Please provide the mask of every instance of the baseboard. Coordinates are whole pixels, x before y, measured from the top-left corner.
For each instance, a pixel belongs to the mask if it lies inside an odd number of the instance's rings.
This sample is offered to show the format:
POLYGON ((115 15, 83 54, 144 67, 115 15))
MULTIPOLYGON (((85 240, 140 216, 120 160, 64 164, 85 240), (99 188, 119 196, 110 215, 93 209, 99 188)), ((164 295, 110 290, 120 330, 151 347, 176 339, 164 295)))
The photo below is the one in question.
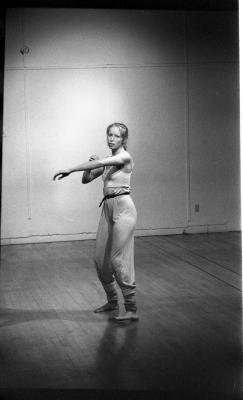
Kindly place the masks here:
MULTIPOLYGON (((135 233, 135 237, 144 236, 164 235, 187 234, 218 232, 241 231, 241 228, 239 223, 235 224, 222 224, 200 225, 190 225, 181 227, 167 228, 150 228, 146 229, 140 228, 136 229, 135 233)), ((96 236, 96 232, 92 232, 88 233, 61 234, 45 235, 36 235, 21 237, 1 238, 1 245, 41 243, 64 241, 94 240, 96 236)))

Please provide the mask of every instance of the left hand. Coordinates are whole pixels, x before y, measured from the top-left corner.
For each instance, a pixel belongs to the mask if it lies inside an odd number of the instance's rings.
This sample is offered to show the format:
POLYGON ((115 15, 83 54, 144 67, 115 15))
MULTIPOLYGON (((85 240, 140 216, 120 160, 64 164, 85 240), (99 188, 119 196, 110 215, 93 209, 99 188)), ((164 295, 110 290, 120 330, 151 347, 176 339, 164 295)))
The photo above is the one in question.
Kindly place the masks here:
POLYGON ((99 158, 99 156, 95 155, 91 155, 89 159, 89 161, 92 161, 100 159, 99 158))
POLYGON ((54 176, 53 178, 54 182, 56 178, 59 180, 64 178, 68 176, 68 174, 69 176, 71 172, 68 170, 62 170, 58 171, 54 176))

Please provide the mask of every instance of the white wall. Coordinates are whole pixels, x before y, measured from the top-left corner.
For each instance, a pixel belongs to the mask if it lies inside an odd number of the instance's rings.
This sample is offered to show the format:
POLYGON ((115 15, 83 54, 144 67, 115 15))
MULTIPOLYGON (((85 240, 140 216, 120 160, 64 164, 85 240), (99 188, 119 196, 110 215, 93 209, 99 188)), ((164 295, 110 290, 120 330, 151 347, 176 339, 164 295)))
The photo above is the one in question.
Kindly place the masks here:
POLYGON ((132 181, 133 195, 138 211, 137 235, 213 231, 240 229, 238 74, 238 41, 237 12, 199 12, 108 10, 57 9, 10 9, 7 14, 5 64, 2 203, 2 243, 16 243, 94 238, 100 211, 98 204, 102 196, 102 183, 98 180, 88 185, 81 185, 81 174, 77 173, 60 182, 52 182, 52 176, 56 170, 75 165, 86 160, 94 153, 104 156, 108 154, 105 141, 105 129, 110 122, 119 121, 126 123, 130 131, 129 148, 135 160, 135 169, 132 181), (24 44, 29 47, 29 53, 23 56, 20 51, 24 44), (199 213, 195 213, 195 203, 199 204, 199 213))
POLYGON ((238 37, 238 18, 237 13, 225 12, 190 12, 187 17, 188 21, 188 86, 189 102, 188 106, 189 120, 190 187, 191 224, 196 226, 203 225, 222 224, 222 230, 240 229, 240 147, 239 124, 239 103, 238 48, 239 44, 238 37), (200 213, 195 213, 194 207, 196 203, 200 203, 200 213))

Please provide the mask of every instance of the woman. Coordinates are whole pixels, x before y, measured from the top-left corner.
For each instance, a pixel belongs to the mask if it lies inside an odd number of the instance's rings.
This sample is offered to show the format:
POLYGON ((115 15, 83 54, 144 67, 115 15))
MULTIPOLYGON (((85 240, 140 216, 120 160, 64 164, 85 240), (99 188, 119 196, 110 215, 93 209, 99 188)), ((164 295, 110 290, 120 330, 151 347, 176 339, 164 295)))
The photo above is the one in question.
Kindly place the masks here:
POLYGON ((95 313, 118 310, 118 297, 116 289, 115 280, 117 282, 122 292, 126 311, 124 315, 114 317, 115 321, 134 320, 138 319, 135 295, 134 250, 134 233, 137 216, 136 209, 130 195, 130 179, 133 167, 133 161, 131 156, 127 151, 128 128, 123 123, 113 123, 107 127, 107 143, 112 153, 112 156, 100 159, 96 156, 91 156, 89 162, 84 163, 70 169, 58 171, 55 175, 53 179, 61 179, 69 175, 74 172, 84 171, 82 181, 84 184, 88 183, 102 175, 104 183, 103 193, 104 197, 101 203, 103 206, 96 239, 95 262, 98 276, 106 293, 107 299, 107 303, 96 309, 95 313))

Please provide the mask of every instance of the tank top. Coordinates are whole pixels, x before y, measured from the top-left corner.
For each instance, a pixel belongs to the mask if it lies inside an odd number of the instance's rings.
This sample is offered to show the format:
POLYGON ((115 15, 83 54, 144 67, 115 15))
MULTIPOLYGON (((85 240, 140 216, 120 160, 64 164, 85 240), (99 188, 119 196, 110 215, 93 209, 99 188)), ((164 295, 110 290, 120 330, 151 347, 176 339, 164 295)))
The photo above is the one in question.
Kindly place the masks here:
POLYGON ((130 183, 132 171, 132 168, 130 171, 127 169, 131 169, 127 166, 105 166, 104 171, 102 177, 104 184, 104 190, 103 188, 104 195, 116 193, 116 194, 121 193, 127 193, 131 191, 130 183))

